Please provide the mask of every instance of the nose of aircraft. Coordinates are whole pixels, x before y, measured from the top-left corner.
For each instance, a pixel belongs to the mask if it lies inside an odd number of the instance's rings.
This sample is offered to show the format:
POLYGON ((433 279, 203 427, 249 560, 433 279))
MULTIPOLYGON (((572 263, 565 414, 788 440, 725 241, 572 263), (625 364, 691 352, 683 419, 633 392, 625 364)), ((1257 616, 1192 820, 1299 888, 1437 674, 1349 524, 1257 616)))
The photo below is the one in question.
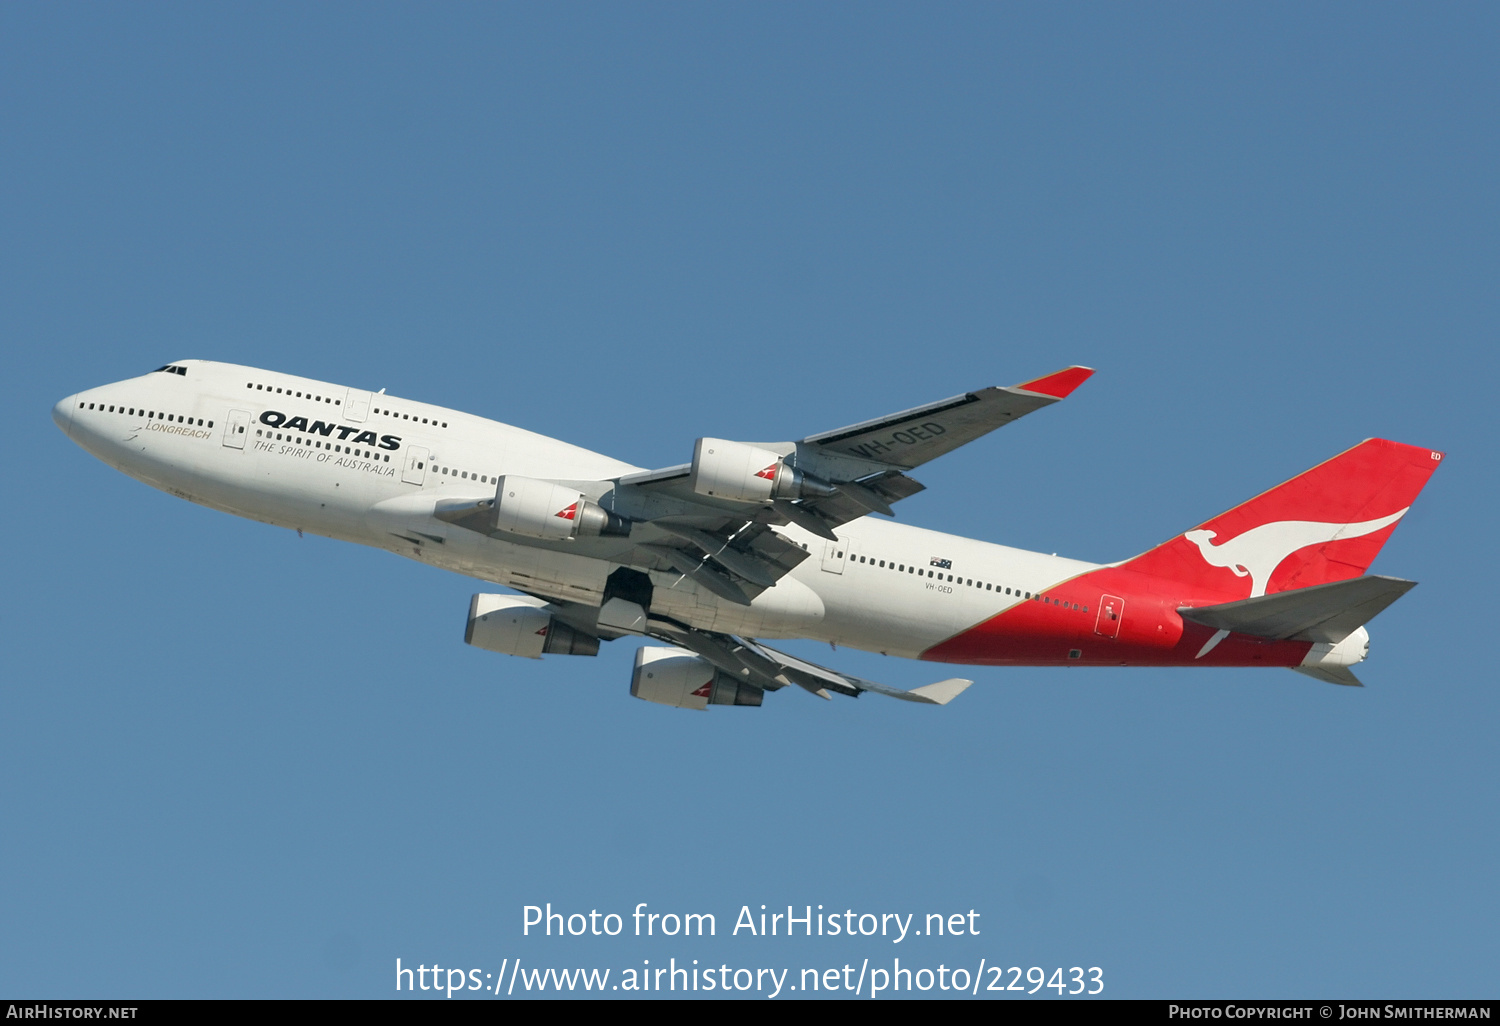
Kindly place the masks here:
POLYGON ((70 396, 61 400, 53 407, 52 414, 53 420, 65 434, 70 435, 71 431, 73 411, 76 405, 76 396, 70 396))

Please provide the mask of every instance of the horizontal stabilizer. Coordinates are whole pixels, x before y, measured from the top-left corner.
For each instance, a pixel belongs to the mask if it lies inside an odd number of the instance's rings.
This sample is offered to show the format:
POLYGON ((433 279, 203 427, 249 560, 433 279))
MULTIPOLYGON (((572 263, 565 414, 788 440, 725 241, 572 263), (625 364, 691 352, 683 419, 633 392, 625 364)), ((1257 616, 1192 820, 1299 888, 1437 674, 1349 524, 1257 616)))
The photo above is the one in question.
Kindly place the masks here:
POLYGON ((1292 667, 1295 671, 1325 682, 1344 686, 1363 687, 1362 682, 1346 667, 1323 667, 1309 666, 1307 667, 1292 667))
MULTIPOLYGON (((1185 620, 1214 629, 1280 640, 1295 640, 1337 644, 1374 617, 1416 585, 1414 581, 1371 575, 1205 607, 1179 607, 1178 612, 1185 620)), ((1321 675, 1332 671, 1307 669, 1303 671, 1324 679, 1321 675)), ((1359 684, 1352 674, 1339 670, 1351 679, 1333 682, 1359 684)))

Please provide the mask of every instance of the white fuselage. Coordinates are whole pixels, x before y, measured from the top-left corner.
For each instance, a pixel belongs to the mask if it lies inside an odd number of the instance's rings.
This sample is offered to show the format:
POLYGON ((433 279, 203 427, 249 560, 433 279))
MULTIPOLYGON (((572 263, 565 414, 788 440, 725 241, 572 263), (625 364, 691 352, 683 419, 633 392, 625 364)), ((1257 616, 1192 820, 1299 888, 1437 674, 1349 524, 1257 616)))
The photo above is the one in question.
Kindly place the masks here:
MULTIPOLYGON (((489 537, 433 517, 437 502, 492 496, 497 476, 510 475, 571 482, 603 481, 642 469, 542 435, 459 411, 269 371, 204 361, 179 361, 187 373, 157 372, 78 393, 57 404, 53 416, 73 441, 118 470, 187 500, 255 520, 375 547, 545 598, 598 605, 613 564, 596 540, 549 542, 489 537)), ((776 529, 811 555, 748 607, 726 601, 677 573, 652 571, 653 608, 699 628, 761 638, 805 637, 913 659, 928 649, 1062 581, 1097 568, 1095 564, 1024 551, 867 517, 839 527, 833 543, 790 525, 776 529)))

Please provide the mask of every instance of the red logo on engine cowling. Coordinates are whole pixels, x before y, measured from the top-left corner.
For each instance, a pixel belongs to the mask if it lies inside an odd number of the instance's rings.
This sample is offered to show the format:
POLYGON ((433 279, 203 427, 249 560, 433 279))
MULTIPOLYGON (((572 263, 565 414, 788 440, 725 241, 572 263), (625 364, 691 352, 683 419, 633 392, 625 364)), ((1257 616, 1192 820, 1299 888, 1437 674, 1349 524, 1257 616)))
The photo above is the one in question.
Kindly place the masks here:
POLYGON ((690 693, 695 697, 701 697, 706 698, 710 697, 712 680, 690 693))
POLYGON ((556 517, 564 519, 572 520, 576 518, 578 506, 577 501, 569 506, 555 514, 556 517))
POLYGON ((756 473, 755 477, 774 481, 779 463, 774 463, 756 473))

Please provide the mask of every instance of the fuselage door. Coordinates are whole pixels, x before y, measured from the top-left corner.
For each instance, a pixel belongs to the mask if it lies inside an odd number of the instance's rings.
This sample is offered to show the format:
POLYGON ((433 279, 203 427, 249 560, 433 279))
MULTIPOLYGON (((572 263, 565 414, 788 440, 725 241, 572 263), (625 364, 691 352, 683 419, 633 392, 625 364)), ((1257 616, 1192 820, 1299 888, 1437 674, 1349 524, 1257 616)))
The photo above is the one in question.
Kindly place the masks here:
POLYGON ((848 548, 846 540, 829 540, 824 543, 824 549, 821 566, 823 571, 838 574, 843 574, 848 548))
POLYGON ((420 485, 425 481, 426 465, 430 461, 429 450, 423 447, 415 446, 408 448, 402 475, 402 482, 420 485))
POLYGON ((1113 639, 1117 637, 1123 612, 1124 600, 1118 597, 1107 595, 1102 595, 1100 601, 1095 630, 1096 634, 1113 639))
POLYGON ((343 405, 343 414, 346 420, 362 423, 367 419, 370 407, 371 392, 350 388, 347 392, 343 405))
POLYGON ((248 431, 248 425, 251 419, 251 415, 248 411, 232 410, 229 414, 224 429, 222 446, 240 449, 244 449, 248 431))

